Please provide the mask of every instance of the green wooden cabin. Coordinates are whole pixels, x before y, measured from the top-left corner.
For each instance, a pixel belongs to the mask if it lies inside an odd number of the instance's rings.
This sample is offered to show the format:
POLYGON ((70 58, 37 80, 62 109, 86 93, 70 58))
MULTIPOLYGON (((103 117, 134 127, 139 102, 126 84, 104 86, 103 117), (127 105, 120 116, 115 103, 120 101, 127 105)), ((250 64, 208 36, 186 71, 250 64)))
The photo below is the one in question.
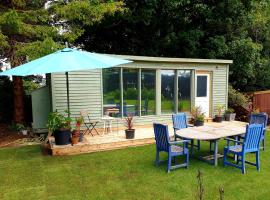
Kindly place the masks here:
MULTIPOLYGON (((212 118, 216 111, 217 105, 223 105, 227 108, 228 94, 228 86, 229 64, 232 64, 232 60, 196 59, 135 56, 119 55, 112 55, 114 56, 134 61, 134 62, 108 69, 70 72, 69 75, 70 99, 70 106, 71 116, 75 118, 79 116, 81 110, 88 110, 92 119, 99 119, 108 112, 111 108, 115 108, 120 111, 113 116, 121 118, 129 113, 135 115, 135 124, 150 124, 153 122, 170 122, 172 113, 183 112, 190 113, 192 106, 201 106, 203 111, 207 117, 212 118)), ((50 111, 55 110, 62 112, 67 109, 66 84, 66 80, 64 72, 47 75, 47 86, 32 92, 33 127, 34 129, 44 128, 47 121, 47 116, 50 111)))

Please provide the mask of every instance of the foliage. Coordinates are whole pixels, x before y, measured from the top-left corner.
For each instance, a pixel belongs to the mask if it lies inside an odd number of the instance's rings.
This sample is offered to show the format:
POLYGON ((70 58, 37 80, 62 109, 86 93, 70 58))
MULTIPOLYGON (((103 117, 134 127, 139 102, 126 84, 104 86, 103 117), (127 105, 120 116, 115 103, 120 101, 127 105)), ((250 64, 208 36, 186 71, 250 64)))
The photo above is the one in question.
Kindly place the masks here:
POLYGON ((194 106, 191 110, 191 114, 193 119, 199 121, 204 121, 205 115, 202 111, 202 110, 201 106, 194 106))
MULTIPOLYGON (((60 48, 63 48, 64 41, 72 42, 79 37, 90 24, 92 25, 101 21, 106 15, 113 15, 116 11, 123 12, 123 3, 120 1, 115 2, 111 1, 96 0, 92 1, 85 0, 59 1, 36 0, 32 1, 26 0, 5 0, 0 2, 0 57, 8 58, 8 60, 13 68, 26 62, 46 55, 55 51, 60 48), (45 3, 50 6, 45 9, 45 3)), ((21 78, 18 77, 13 80, 14 86, 14 116, 14 121, 24 121, 23 95, 24 95, 21 78)))
POLYGON ((10 125, 9 129, 10 127, 10 130, 19 132, 25 129, 25 126, 23 124, 19 123, 14 123, 14 122, 10 125))
POLYGON ((31 81, 27 80, 23 80, 23 84, 24 90, 26 94, 27 95, 31 95, 31 92, 36 89, 39 88, 39 84, 36 83, 30 80, 31 81))
POLYGON ((223 105, 217 105, 216 108, 217 114, 218 116, 222 116, 223 111, 225 110, 225 106, 223 105))
POLYGON ((124 124, 127 129, 128 130, 134 129, 133 128, 133 124, 134 126, 133 121, 134 118, 133 115, 130 114, 124 118, 125 122, 124 124))
POLYGON ((137 99, 138 97, 138 92, 136 88, 126 88, 128 89, 124 90, 123 94, 125 99, 137 99))
POLYGON ((112 16, 107 16, 99 23, 95 23, 83 31, 85 32, 76 40, 76 43, 84 46, 87 50, 107 53, 137 55, 156 56, 207 58, 212 58, 233 59, 234 63, 230 67, 230 83, 237 89, 241 91, 249 91, 265 89, 270 89, 270 60, 269 56, 270 50, 270 0, 254 1, 235 0, 229 1, 222 0, 218 1, 201 1, 197 0, 193 1, 177 0, 166 1, 160 0, 141 1, 133 0, 126 0, 125 3, 127 9, 123 12, 117 13, 112 16))
POLYGON ((248 101, 247 97, 243 94, 240 92, 236 90, 230 85, 229 84, 228 93, 228 103, 229 107, 241 106, 245 108, 247 107, 248 101))
POLYGON ((122 1, 110 1, 96 0, 92 1, 86 0, 75 0, 67 3, 64 1, 55 2, 57 4, 51 7, 52 12, 55 14, 54 19, 57 22, 65 22, 61 24, 64 28, 62 35, 63 39, 67 41, 72 43, 87 30, 89 26, 97 24, 106 16, 112 16, 116 12, 123 12, 124 10, 122 1))
POLYGON ((227 108, 229 109, 225 110, 225 114, 230 114, 234 113, 234 109, 232 108, 227 108))
POLYGON ((49 113, 47 127, 52 132, 56 130, 67 129, 71 129, 71 124, 72 120, 71 118, 67 116, 69 112, 65 111, 65 114, 62 114, 56 111, 54 112, 49 113))

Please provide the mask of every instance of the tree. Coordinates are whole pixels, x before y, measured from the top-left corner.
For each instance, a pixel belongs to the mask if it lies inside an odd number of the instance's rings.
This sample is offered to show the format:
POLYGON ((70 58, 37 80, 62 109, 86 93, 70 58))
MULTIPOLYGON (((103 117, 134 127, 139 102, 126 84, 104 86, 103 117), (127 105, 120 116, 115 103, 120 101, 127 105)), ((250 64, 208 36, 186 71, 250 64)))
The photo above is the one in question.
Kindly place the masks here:
MULTIPOLYGON (((47 10, 43 8, 45 0, 37 0, 33 1, 21 0, 5 0, 0 2, 0 36, 1 52, 2 56, 8 58, 13 68, 25 62, 26 60, 26 54, 22 54, 19 54, 20 50, 27 47, 32 44, 33 41, 37 41, 44 42, 50 41, 52 46, 56 43, 52 39, 48 41, 48 38, 56 38, 58 33, 55 27, 50 26, 50 16, 47 10)), ((14 109, 14 121, 17 123, 22 123, 24 120, 24 105, 23 98, 24 94, 23 87, 23 82, 21 77, 17 77, 13 77, 14 109)), ((33 51, 26 53, 30 56, 33 51)), ((51 49, 52 52, 55 49, 51 49)))
POLYGON ((161 0, 125 0, 127 10, 109 17, 105 17, 101 23, 95 23, 89 26, 79 38, 75 41, 77 44, 85 46, 86 50, 101 52, 123 54, 157 56, 182 57, 232 59, 235 61, 230 67, 230 81, 234 87, 243 91, 257 90, 262 89, 270 89, 270 80, 265 75, 270 73, 269 57, 270 53, 270 0, 264 0, 260 1, 232 0, 208 1, 195 0, 191 1, 187 0, 173 0, 169 1, 161 0))
MULTIPOLYGON (((12 67, 15 67, 27 61, 27 59, 32 60, 48 54, 63 46, 64 42, 67 41, 72 42, 84 32, 82 26, 99 22, 105 15, 112 14, 118 10, 122 10, 123 3, 119 2, 107 1, 100 1, 96 0, 92 1, 84 0, 56 1, 52 1, 49 7, 45 9, 46 0, 35 0, 31 1, 25 0, 2 0, 0 3, 0 43, 1 47, 0 51, 0 55, 9 59, 12 67)), ((22 78, 18 77, 13 77, 14 105, 14 120, 16 123, 20 123, 24 121, 23 84, 22 78)))

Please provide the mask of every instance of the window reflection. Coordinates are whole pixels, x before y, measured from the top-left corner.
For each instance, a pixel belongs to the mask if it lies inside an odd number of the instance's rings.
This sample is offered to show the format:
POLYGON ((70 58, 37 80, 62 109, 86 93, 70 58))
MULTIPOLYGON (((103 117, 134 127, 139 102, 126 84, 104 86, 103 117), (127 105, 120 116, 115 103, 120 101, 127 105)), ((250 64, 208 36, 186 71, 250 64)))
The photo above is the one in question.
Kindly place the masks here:
POLYGON ((174 74, 174 70, 161 70, 161 112, 164 113, 172 113, 174 110, 174 74))
POLYGON ((103 111, 105 115, 109 115, 117 117, 120 116, 120 69, 118 68, 109 68, 107 69, 103 69, 102 73, 103 77, 103 111))
POLYGON ((141 73, 141 115, 154 115, 155 113, 155 96, 156 98, 155 91, 156 73, 156 71, 154 70, 142 70, 141 73))
POLYGON ((124 98, 123 105, 123 115, 126 116, 130 114, 133 115, 138 115, 138 104, 139 106, 138 96, 139 92, 138 87, 138 70, 132 69, 124 69, 123 72, 123 100, 124 98))
POLYGON ((191 71, 189 70, 179 70, 178 73, 178 111, 181 112, 186 111, 190 111, 191 109, 191 71))

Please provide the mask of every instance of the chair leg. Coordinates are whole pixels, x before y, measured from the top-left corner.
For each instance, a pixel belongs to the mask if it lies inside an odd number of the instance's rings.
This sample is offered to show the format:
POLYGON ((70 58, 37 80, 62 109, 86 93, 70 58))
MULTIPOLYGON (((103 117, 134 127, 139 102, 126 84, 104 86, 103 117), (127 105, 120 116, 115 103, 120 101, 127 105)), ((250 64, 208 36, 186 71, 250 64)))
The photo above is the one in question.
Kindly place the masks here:
POLYGON ((264 152, 265 149, 265 137, 262 141, 262 148, 264 152))
POLYGON ((189 162, 189 153, 187 153, 186 156, 186 166, 187 164, 186 168, 188 168, 189 162))
POLYGON ((260 170, 260 164, 259 155, 259 151, 257 151, 256 154, 256 167, 259 172, 260 170))
POLYGON ((155 162, 157 167, 159 164, 159 151, 156 151, 156 161, 155 162))
POLYGON ((197 143, 197 150, 200 151, 200 140, 198 140, 197 143))
POLYGON ((245 170, 246 172, 245 167, 245 155, 242 155, 242 164, 241 162, 242 166, 242 174, 245 174, 245 170))
POLYGON ((237 155, 236 158, 236 164, 239 164, 239 155, 237 155))
MULTIPOLYGON (((227 152, 228 151, 224 150, 223 163, 224 166, 226 166, 227 162, 227 152)), ((211 142, 210 143, 211 145, 211 142)), ((210 148, 211 148, 211 147, 210 146, 210 148)))
POLYGON ((168 155, 168 162, 167 173, 169 173, 171 168, 171 157, 172 156, 168 155))
POLYGON ((210 140, 210 154, 212 150, 212 142, 210 140))
POLYGON ((191 154, 195 153, 194 152, 194 140, 191 140, 191 154))

